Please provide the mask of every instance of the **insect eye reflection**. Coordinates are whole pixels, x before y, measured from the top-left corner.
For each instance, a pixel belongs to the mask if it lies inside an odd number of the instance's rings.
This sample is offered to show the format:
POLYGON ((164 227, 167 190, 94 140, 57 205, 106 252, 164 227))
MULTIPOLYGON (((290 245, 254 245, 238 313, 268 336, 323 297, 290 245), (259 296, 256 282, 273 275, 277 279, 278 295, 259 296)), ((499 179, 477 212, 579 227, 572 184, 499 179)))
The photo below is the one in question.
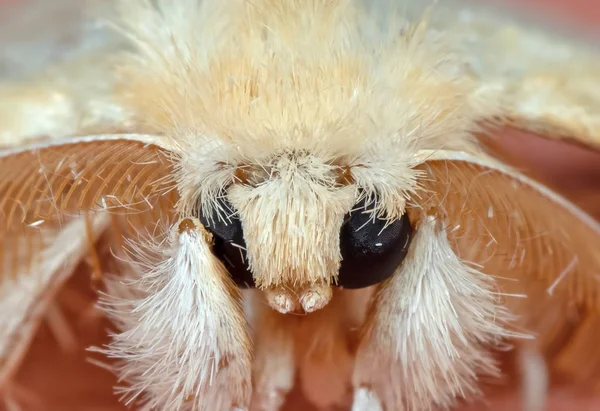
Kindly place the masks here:
POLYGON ((391 276, 401 264, 407 253, 412 235, 412 228, 407 212, 398 220, 391 222, 373 215, 372 211, 367 211, 367 199, 362 199, 347 217, 340 233, 340 247, 342 258, 338 280, 339 285, 349 289, 363 288, 382 282, 391 276))
MULTIPOLYGON (((384 281, 396 271, 406 256, 410 243, 413 230, 407 214, 398 220, 390 222, 383 218, 374 216, 372 212, 366 211, 368 205, 366 199, 361 199, 346 217, 340 232, 340 249, 342 257, 337 285, 349 289, 365 288, 384 281)), ((214 236, 214 254, 222 262, 237 285, 242 288, 254 288, 255 284, 252 273, 247 264, 245 239, 241 222, 234 209, 224 195, 217 200, 218 205, 210 218, 206 218, 201 212, 200 221, 214 236)))
POLYGON ((210 219, 206 218, 201 211, 199 218, 206 229, 213 235, 214 239, 213 253, 224 265, 232 278, 237 285, 242 288, 254 288, 255 284, 252 274, 248 268, 246 256, 246 244, 244 238, 242 224, 233 207, 227 200, 225 196, 221 196, 217 201, 217 207, 213 208, 213 214, 210 219))

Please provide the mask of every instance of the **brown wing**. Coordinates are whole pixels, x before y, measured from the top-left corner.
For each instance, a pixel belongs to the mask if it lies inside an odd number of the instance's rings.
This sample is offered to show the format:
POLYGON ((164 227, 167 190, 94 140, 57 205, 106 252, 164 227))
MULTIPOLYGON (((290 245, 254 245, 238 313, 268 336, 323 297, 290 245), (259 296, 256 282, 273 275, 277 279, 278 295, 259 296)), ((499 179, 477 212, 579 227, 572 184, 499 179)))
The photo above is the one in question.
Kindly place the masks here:
POLYGON ((556 27, 517 13, 513 10, 482 5, 482 1, 466 0, 446 0, 434 7, 433 26, 448 33, 465 52, 465 74, 475 79, 481 86, 479 92, 502 103, 503 115, 506 123, 521 129, 539 133, 545 137, 567 139, 600 150, 600 50, 597 45, 564 27, 556 27))
POLYGON ((448 225, 447 229, 458 255, 463 259, 480 265, 483 272, 496 277, 503 293, 507 293, 506 304, 521 317, 521 325, 537 336, 536 344, 549 358, 555 370, 585 382, 600 382, 600 352, 597 348, 597 342, 600 337, 600 224, 570 203, 547 189, 491 159, 480 158, 454 152, 435 152, 420 167, 424 173, 421 196, 416 202, 417 206, 444 219, 448 225), (513 297, 507 295, 521 295, 527 298, 513 297))
POLYGON ((176 196, 171 180, 171 165, 167 153, 157 147, 140 141, 107 139, 100 137, 72 143, 54 145, 0 154, 0 289, 0 311, 11 314, 0 317, 0 328, 5 331, 0 337, 0 386, 10 381, 56 294, 86 256, 94 272, 102 272, 110 263, 105 257, 114 255, 98 249, 96 241, 104 236, 111 239, 110 248, 117 252, 122 238, 121 234, 134 235, 136 230, 152 230, 153 225, 169 218, 173 213, 176 196))
POLYGON ((79 216, 96 211, 106 211, 110 213, 132 216, 151 210, 159 211, 173 206, 176 194, 170 179, 172 166, 165 151, 155 146, 136 141, 122 140, 99 140, 42 147, 10 153, 0 157, 0 230, 3 259, 2 274, 14 273, 15 265, 11 263, 16 255, 29 256, 35 252, 35 234, 79 216), (13 239, 20 234, 26 239, 20 247, 15 247, 13 239))

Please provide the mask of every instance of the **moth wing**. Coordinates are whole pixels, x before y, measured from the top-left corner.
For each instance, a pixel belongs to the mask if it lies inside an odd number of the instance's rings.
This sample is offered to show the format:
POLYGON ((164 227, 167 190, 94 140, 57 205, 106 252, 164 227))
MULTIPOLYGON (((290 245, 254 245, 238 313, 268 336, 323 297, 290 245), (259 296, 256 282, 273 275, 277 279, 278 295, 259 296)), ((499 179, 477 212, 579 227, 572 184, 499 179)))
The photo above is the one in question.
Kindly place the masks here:
POLYGON ((50 66, 74 58, 78 56, 114 45, 116 39, 104 25, 98 23, 97 16, 110 16, 110 5, 114 1, 90 0, 56 0, 52 2, 41 0, 30 0, 26 2, 11 2, 2 5, 2 12, 0 16, 0 78, 9 79, 19 79, 28 77, 44 71, 50 66))
POLYGON ((600 242, 600 224, 568 201, 535 182, 491 158, 474 156, 459 152, 438 151, 427 153, 427 159, 418 167, 423 173, 420 196, 411 210, 433 215, 442 220, 449 238, 459 258, 476 265, 483 273, 495 277, 506 305, 519 316, 518 327, 533 333, 534 343, 549 360, 554 370, 583 382, 600 383, 600 355, 596 348, 600 326, 600 254, 597 249, 600 242))
POLYGON ((90 134, 102 129, 106 132, 133 130, 129 114, 115 96, 115 78, 113 70, 115 60, 125 47, 125 39, 108 26, 113 12, 112 1, 86 0, 82 1, 62 0, 51 3, 39 0, 33 0, 3 7, 0 19, 0 146, 8 147, 33 141, 62 138, 72 135, 90 134))
MULTIPOLYGON (((176 198, 170 181, 171 165, 166 151, 147 142, 148 138, 130 136, 130 140, 101 136, 94 136, 64 143, 48 144, 0 153, 0 302, 3 312, 10 312, 2 329, 9 331, 0 337, 0 384, 11 377, 48 307, 59 288, 68 278, 107 228, 124 231, 133 227, 152 230, 152 225, 170 218, 176 198)), ((99 258, 92 265, 101 263, 99 258)))
MULTIPOLYGON (((464 57, 463 74, 472 78, 479 84, 477 95, 485 101, 497 101, 501 106, 500 114, 494 112, 506 124, 551 138, 573 140, 591 147, 600 148, 600 49, 598 45, 568 30, 514 11, 507 7, 495 7, 471 0, 442 0, 431 7, 428 17, 430 27, 442 33, 447 42, 456 46, 456 51, 464 57)), ((431 3, 408 0, 406 4, 407 14, 413 18, 423 18, 425 10, 431 3)))
POLYGON ((98 135, 0 152, 0 212, 3 216, 0 226, 0 232, 4 241, 13 233, 36 233, 41 228, 58 226, 71 219, 89 213, 103 212, 130 216, 151 210, 158 212, 172 208, 176 195, 172 178, 173 168, 169 152, 153 143, 160 141, 152 136, 134 135, 120 136, 98 135))
POLYGON ((74 272, 91 272, 85 267, 78 269, 83 261, 89 262, 93 273, 118 271, 121 267, 113 267, 113 256, 120 253, 125 239, 157 231, 171 218, 176 195, 170 188, 171 165, 168 151, 160 148, 162 141, 151 136, 129 135, 122 138, 113 133, 140 129, 115 97, 114 59, 124 50, 124 40, 102 23, 110 19, 114 2, 61 0, 51 3, 34 0, 26 4, 3 7, 0 23, 0 146, 7 148, 0 155, 0 207, 3 218, 0 225, 0 307, 10 314, 1 325, 8 332, 0 334, 0 387, 10 383, 42 321, 55 301, 57 293, 74 272))

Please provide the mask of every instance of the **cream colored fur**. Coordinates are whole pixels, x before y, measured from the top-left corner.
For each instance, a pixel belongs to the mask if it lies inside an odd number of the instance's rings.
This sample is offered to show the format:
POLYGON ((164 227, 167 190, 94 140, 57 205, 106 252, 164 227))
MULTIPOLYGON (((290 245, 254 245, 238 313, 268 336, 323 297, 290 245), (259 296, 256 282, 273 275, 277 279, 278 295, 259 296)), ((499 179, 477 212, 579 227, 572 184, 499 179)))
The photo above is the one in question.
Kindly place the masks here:
POLYGON ((127 384, 121 391, 126 401, 154 409, 202 411, 248 409, 251 391, 250 365, 251 361, 250 346, 239 296, 232 281, 222 265, 211 253, 209 247, 210 238, 198 221, 185 219, 161 242, 132 245, 129 264, 125 260, 127 277, 113 280, 108 284, 108 293, 102 307, 114 320, 119 332, 114 334, 114 341, 104 352, 110 357, 122 360, 118 373, 127 384))
POLYGON ((358 351, 354 377, 358 404, 369 404, 363 406, 355 405, 354 411, 370 411, 372 396, 378 397, 386 411, 449 409, 461 397, 471 400, 479 395, 478 378, 483 375, 497 375, 498 370, 490 350, 500 345, 505 337, 516 336, 504 328, 513 318, 500 303, 500 299, 495 289, 493 277, 481 273, 461 261, 454 253, 447 238, 443 222, 430 215, 419 226, 407 258, 394 277, 381 287, 374 300, 372 310, 366 324, 366 332, 358 351), (365 395, 366 390, 372 390, 374 394, 365 395))
POLYGON ((337 238, 343 217, 362 194, 376 200, 372 211, 394 220, 404 213, 406 200, 415 192, 414 154, 421 149, 474 149, 471 136, 479 119, 492 116, 496 107, 479 99, 477 85, 454 69, 461 62, 442 34, 428 31, 427 18, 410 23, 394 12, 387 15, 361 9, 361 5, 349 0, 278 0, 240 1, 158 0, 153 4, 140 0, 122 2, 122 28, 137 50, 123 57, 119 69, 119 89, 124 103, 151 131, 163 134, 177 157, 181 214, 201 212, 211 216, 218 196, 227 195, 239 211, 245 231, 249 261, 260 287, 291 287, 298 290, 311 284, 335 282, 340 260, 337 238), (345 187, 336 187, 336 169, 350 167, 355 184, 345 187), (248 175, 247 184, 238 184, 235 172, 242 168, 248 175))

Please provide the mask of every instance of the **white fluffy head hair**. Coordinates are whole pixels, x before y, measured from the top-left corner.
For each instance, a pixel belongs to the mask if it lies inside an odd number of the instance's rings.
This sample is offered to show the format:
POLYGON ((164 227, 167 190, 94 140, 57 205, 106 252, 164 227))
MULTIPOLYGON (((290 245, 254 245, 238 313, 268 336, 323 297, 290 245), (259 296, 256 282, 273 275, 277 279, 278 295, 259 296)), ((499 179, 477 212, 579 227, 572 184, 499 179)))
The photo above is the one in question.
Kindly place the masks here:
POLYGON ((290 290, 297 295, 308 287, 328 287, 335 282, 340 264, 339 234, 343 219, 357 201, 367 197, 372 212, 394 221, 404 214, 406 204, 417 187, 415 152, 422 149, 475 149, 471 137, 480 114, 494 109, 478 99, 476 84, 453 68, 460 66, 443 36, 427 29, 426 17, 412 24, 398 14, 379 14, 352 0, 259 0, 255 1, 137 0, 121 2, 122 28, 131 40, 135 50, 123 57, 119 71, 119 91, 125 103, 149 131, 162 134, 177 156, 180 215, 218 215, 215 199, 224 195, 237 211, 244 230, 249 266, 259 287, 266 290, 290 290))

